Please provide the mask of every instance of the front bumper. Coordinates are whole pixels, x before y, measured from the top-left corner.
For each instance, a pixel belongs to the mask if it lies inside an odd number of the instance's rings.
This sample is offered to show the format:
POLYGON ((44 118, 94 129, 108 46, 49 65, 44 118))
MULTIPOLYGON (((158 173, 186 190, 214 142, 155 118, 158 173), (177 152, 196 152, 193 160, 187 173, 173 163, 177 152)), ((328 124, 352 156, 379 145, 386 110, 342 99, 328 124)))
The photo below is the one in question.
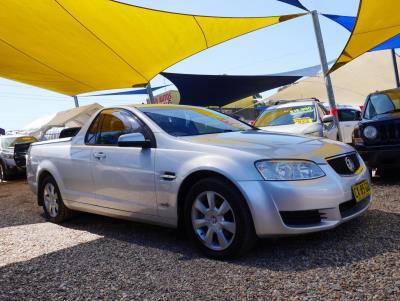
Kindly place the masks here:
POLYGON ((356 148, 368 167, 369 169, 378 168, 396 168, 400 167, 400 144, 395 146, 376 146, 374 147, 356 146, 356 148))
POLYGON ((6 173, 11 176, 24 174, 26 170, 25 168, 21 168, 17 166, 14 160, 15 159, 3 159, 3 161, 5 165, 6 173))
POLYGON ((353 198, 352 186, 365 180, 370 181, 368 170, 362 162, 362 170, 357 175, 349 176, 340 176, 328 165, 320 165, 327 176, 314 180, 285 182, 259 181, 241 181, 238 185, 248 202, 253 218, 256 234, 260 237, 291 235, 315 232, 334 228, 342 223, 358 216, 367 210, 372 198, 370 197, 356 204, 353 198), (309 221, 302 224, 302 218, 309 221), (316 219, 317 213, 322 219, 316 219))

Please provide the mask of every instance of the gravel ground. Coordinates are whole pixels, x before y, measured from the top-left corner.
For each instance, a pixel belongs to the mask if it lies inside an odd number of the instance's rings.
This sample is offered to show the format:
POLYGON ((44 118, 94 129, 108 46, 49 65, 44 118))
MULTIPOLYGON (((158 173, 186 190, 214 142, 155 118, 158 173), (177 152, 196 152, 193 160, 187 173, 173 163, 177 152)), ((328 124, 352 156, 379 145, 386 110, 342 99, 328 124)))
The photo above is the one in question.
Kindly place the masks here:
POLYGON ((29 299, 52 300, 114 299, 129 300, 215 299, 228 300, 238 299, 281 300, 400 300, 400 176, 384 179, 375 179, 373 186, 375 201, 365 215, 328 232, 295 237, 263 240, 256 249, 240 259, 222 262, 204 258, 185 240, 180 240, 174 230, 85 214, 81 214, 62 226, 45 222, 41 211, 35 204, 35 198, 23 180, 0 184, 0 300, 24 300, 29 299))

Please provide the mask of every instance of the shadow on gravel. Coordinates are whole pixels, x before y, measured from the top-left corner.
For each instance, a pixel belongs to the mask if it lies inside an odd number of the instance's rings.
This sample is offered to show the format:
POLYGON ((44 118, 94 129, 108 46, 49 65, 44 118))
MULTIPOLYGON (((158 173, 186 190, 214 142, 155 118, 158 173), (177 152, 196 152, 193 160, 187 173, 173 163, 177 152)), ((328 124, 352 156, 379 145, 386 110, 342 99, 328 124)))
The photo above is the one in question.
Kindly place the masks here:
POLYGON ((244 260, 238 260, 237 263, 240 264, 262 267, 277 271, 298 271, 326 267, 337 267, 348 265, 386 253, 400 250, 400 214, 386 212, 378 210, 369 210, 365 215, 356 219, 343 224, 337 228, 329 231, 294 237, 281 238, 273 240, 265 240, 261 242, 261 246, 258 248, 244 260))
MULTIPOLYGON (((264 268, 277 271, 297 271, 325 267, 337 267, 354 263, 371 258, 384 253, 400 250, 400 214, 386 212, 378 210, 369 210, 361 217, 343 224, 337 228, 328 231, 292 237, 287 237, 261 240, 252 252, 241 258, 228 261, 229 263, 253 267, 264 268)), ((179 260, 192 260, 203 256, 191 245, 189 240, 181 239, 175 230, 90 215, 79 217, 65 226, 86 231, 112 239, 152 248, 156 248, 180 254, 179 260)))
POLYGON ((378 171, 377 173, 372 179, 373 184, 380 185, 388 186, 393 185, 399 185, 400 183, 400 172, 396 169, 393 169, 389 170, 385 170, 380 172, 378 171))
MULTIPOLYGON (((379 210, 369 210, 365 215, 330 231, 291 237, 262 240, 254 250, 242 258, 226 261, 229 264, 252 267, 277 271, 298 271, 326 267, 338 267, 351 264, 386 253, 400 250, 400 214, 384 212, 379 210)), ((138 248, 147 249, 156 249, 155 253, 160 252, 166 257, 177 256, 176 260, 182 262, 195 260, 203 257, 188 241, 178 237, 177 231, 165 228, 87 214, 80 214, 68 222, 63 224, 64 227, 90 232, 104 237, 93 242, 86 243, 36 258, 26 262, 13 264, 3 269, 13 266, 33 266, 44 258, 46 262, 59 260, 58 258, 75 258, 68 269, 79 271, 80 267, 93 257, 99 260, 92 268, 101 269, 110 262, 117 263, 116 267, 131 264, 131 259, 138 255, 138 248)), ((148 258, 141 258, 141 260, 160 260, 164 258, 152 258, 150 254, 148 258)), ((151 254, 152 250, 144 253, 151 254)))

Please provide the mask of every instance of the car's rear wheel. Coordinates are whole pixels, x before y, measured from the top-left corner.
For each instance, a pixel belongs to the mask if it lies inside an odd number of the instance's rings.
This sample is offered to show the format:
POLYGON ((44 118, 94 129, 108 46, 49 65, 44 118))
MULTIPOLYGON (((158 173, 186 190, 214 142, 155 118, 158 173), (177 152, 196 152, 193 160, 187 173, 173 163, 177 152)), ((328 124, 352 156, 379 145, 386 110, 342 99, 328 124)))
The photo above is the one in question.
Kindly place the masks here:
POLYGON ((195 184, 189 192, 186 199, 184 211, 185 215, 185 227, 190 237, 203 253, 209 256, 222 259, 239 255, 251 249, 256 241, 256 237, 252 218, 246 203, 238 190, 231 184, 227 181, 216 177, 202 180, 195 184))
POLYGON ((48 176, 42 181, 40 193, 41 203, 43 207, 46 218, 50 221, 56 223, 60 223, 64 221, 71 215, 71 211, 66 207, 62 199, 61 194, 55 180, 50 176, 48 176))

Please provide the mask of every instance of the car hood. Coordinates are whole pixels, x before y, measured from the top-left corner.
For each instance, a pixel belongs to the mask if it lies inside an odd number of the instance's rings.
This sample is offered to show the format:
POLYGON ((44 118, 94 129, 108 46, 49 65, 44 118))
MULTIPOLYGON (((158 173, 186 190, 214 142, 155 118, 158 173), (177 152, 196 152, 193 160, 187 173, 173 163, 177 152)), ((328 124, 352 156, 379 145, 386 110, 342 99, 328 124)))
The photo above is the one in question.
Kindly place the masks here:
POLYGON ((272 132, 277 132, 295 134, 307 134, 313 132, 318 131, 318 124, 316 123, 310 123, 306 124, 293 124, 289 125, 273 126, 262 127, 261 129, 272 132))
POLYGON ((387 121, 391 120, 400 119, 400 112, 391 112, 393 113, 381 114, 376 116, 372 119, 367 121, 373 122, 376 121, 387 121))
MULTIPOLYGON (((343 143, 316 137, 273 133, 260 130, 255 130, 251 131, 236 132, 185 137, 180 138, 186 141, 198 144, 217 147, 225 149, 233 149, 253 154, 261 158, 268 159, 304 159, 311 160, 318 163, 326 163, 324 159, 333 156, 354 151, 353 148, 343 143)), ((230 155, 229 154, 221 150, 222 154, 230 155)))

